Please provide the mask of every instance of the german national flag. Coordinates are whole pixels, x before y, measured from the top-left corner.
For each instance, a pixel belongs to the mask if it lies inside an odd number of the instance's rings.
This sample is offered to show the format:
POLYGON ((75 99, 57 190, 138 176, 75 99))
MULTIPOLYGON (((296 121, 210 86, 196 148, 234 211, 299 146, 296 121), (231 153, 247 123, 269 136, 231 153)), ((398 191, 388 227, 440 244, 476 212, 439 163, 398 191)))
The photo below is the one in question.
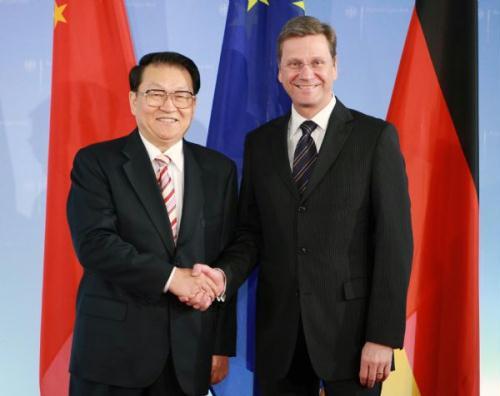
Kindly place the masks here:
POLYGON ((415 251, 407 308, 407 328, 404 351, 396 355, 397 371, 384 387, 384 395, 479 395, 478 258, 478 122, 477 89, 477 2, 473 0, 417 0, 410 25, 387 118, 396 125, 400 134, 401 146, 406 160, 412 205, 415 251))

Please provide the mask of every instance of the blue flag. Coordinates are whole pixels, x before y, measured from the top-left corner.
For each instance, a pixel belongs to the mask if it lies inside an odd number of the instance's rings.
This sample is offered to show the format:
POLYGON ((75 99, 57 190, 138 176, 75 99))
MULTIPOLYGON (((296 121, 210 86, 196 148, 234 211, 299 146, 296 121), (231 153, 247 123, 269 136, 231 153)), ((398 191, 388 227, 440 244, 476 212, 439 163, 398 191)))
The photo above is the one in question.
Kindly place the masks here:
MULTIPOLYGON (((246 134, 260 125, 289 111, 291 102, 278 80, 277 53, 277 38, 283 26, 289 19, 304 14, 304 1, 278 0, 230 0, 208 134, 207 146, 226 154, 235 161, 241 174, 244 143, 246 134)), ((245 284, 240 288, 238 298, 238 335, 237 356, 231 360, 229 377, 214 389, 218 396, 229 396, 236 395, 247 396, 258 395, 254 389, 254 358, 255 300, 256 274, 253 274, 245 284)))

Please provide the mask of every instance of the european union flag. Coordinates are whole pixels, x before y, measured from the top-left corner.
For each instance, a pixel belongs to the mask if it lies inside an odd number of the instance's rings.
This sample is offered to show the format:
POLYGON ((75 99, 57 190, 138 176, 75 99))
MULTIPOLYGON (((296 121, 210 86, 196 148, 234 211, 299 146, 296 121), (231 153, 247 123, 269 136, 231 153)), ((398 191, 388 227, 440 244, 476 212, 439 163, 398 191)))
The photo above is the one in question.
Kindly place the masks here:
MULTIPOLYGON (((278 0, 230 0, 209 129, 207 141, 207 146, 224 153, 236 161, 241 172, 244 140, 247 133, 262 124, 285 113, 290 110, 290 101, 277 78, 277 38, 282 27, 291 18, 304 14, 304 1, 278 0)), ((216 387, 217 396, 230 396, 234 395, 249 396, 258 394, 253 391, 254 351, 254 325, 256 277, 255 273, 239 290, 238 305, 238 334, 237 357, 232 359, 229 376, 224 382, 216 387)))

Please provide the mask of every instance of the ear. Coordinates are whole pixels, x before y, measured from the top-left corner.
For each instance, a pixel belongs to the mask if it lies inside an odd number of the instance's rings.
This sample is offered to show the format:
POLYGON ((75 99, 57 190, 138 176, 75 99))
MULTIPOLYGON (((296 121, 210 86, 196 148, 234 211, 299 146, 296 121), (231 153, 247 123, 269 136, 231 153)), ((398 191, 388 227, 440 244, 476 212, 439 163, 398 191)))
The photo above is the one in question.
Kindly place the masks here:
POLYGON ((193 104, 192 108, 193 112, 196 110, 197 100, 197 96, 195 96, 193 100, 193 104))
POLYGON ((138 105, 137 100, 138 100, 137 93, 132 91, 130 91, 129 94, 129 101, 131 113, 135 116, 136 114, 136 110, 138 105))
POLYGON ((282 69, 280 65, 278 65, 278 81, 282 84, 283 84, 283 80, 282 69))
POLYGON ((338 74, 337 62, 337 58, 336 56, 333 60, 333 79, 334 81, 337 80, 338 74))

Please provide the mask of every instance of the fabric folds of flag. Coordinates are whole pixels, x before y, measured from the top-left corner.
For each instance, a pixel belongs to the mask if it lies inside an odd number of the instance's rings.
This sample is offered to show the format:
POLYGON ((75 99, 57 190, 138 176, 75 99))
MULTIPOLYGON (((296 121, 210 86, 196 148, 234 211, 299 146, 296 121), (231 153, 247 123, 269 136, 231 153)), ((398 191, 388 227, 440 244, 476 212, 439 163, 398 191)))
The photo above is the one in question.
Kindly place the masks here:
POLYGON ((43 296, 40 355, 40 390, 42 396, 57 396, 68 395, 68 364, 75 309, 75 300, 81 269, 74 254, 66 218, 66 201, 70 183, 70 172, 74 155, 80 147, 101 140, 109 139, 128 132, 134 127, 134 121, 130 113, 128 101, 128 72, 135 62, 125 8, 122 1, 93 1, 61 0, 55 3, 54 20, 51 111, 44 262, 43 296))
MULTIPOLYGON (((277 50, 276 40, 283 25, 291 18, 304 14, 304 1, 276 0, 231 0, 229 5, 207 141, 207 146, 224 153, 233 159, 241 171, 245 134, 260 125, 289 111, 290 101, 277 79, 277 50)), ((229 377, 217 389, 217 395, 252 395, 253 382, 254 344, 254 315, 255 309, 254 296, 256 284, 255 273, 240 290, 238 305, 238 356, 232 360, 229 377)))
POLYGON ((415 243, 415 252, 408 299, 407 318, 407 329, 403 353, 397 355, 397 371, 384 390, 384 395, 479 395, 478 254, 478 113, 477 90, 477 1, 429 0, 417 0, 406 41, 387 118, 397 126, 408 171, 415 243))

